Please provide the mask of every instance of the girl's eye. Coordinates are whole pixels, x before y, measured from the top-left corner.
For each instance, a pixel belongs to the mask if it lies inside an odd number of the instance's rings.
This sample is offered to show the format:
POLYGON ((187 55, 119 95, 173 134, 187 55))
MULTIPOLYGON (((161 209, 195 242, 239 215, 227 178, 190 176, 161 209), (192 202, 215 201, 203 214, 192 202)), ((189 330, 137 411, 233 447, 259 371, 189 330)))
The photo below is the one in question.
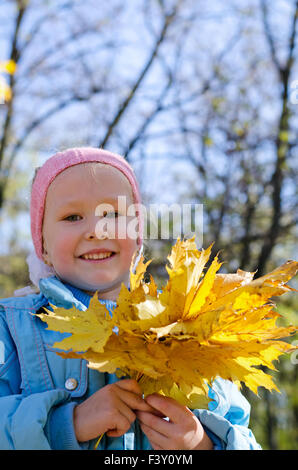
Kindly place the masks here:
POLYGON ((75 214, 71 215, 65 218, 64 220, 72 222, 79 220, 80 220, 81 216, 77 215, 78 214, 75 214))
POLYGON ((116 211, 114 212, 110 212, 108 213, 104 212, 104 217, 113 218, 114 218, 118 217, 119 213, 116 211))

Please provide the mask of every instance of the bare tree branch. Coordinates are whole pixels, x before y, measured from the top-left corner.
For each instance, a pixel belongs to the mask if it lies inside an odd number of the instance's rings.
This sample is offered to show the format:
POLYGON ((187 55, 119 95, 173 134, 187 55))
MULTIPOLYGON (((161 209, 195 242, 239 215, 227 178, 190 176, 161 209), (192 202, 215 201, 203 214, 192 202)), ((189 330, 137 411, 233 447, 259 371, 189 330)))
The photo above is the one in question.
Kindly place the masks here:
MULTIPOLYGON (((15 84, 15 74, 10 75, 9 84, 12 93, 12 97, 7 105, 7 109, 5 118, 4 123, 2 136, 0 142, 0 169, 2 168, 4 153, 8 139, 10 125, 12 117, 13 112, 14 98, 13 99, 15 84)), ((18 64, 19 59, 18 40, 19 33, 22 22, 24 18, 27 6, 27 2, 21 0, 17 0, 18 9, 15 24, 13 35, 11 50, 9 58, 11 60, 18 64)), ((0 207, 2 207, 4 194, 5 179, 1 174, 0 179, 0 207)))
POLYGON ((112 134, 114 129, 120 120, 123 114, 128 107, 130 103, 148 72, 152 64, 158 53, 159 49, 161 45, 164 41, 169 27, 175 18, 177 11, 177 5, 181 2, 177 2, 176 6, 171 13, 165 16, 163 25, 160 34, 155 43, 150 56, 131 89, 128 95, 120 105, 114 117, 108 126, 107 132, 104 137, 100 142, 99 147, 105 147, 109 139, 112 134))
POLYGON ((282 109, 279 121, 278 134, 276 141, 276 154, 275 169, 271 179, 272 191, 272 214, 271 223, 261 249, 256 267, 260 276, 264 273, 266 263, 269 259, 280 231, 280 224, 282 213, 282 205, 281 194, 285 163, 288 157, 289 147, 287 140, 283 136, 288 135, 290 127, 289 121, 290 117, 288 99, 289 79, 293 65, 292 59, 296 36, 296 27, 298 15, 298 0, 297 0, 292 19, 292 26, 289 45, 287 62, 280 75, 281 79, 282 93, 282 109))
POLYGON ((59 102, 49 110, 41 115, 37 119, 30 123, 30 125, 24 129, 21 137, 17 140, 12 149, 9 160, 4 170, 6 177, 6 182, 8 182, 9 177, 12 164, 18 152, 28 138, 35 129, 39 127, 42 123, 68 106, 73 103, 76 102, 88 101, 95 93, 102 92, 101 88, 94 88, 89 96, 80 96, 75 94, 63 101, 59 102))
POLYGON ((275 65, 278 72, 279 73, 281 73, 281 66, 278 60, 277 55, 276 49, 274 41, 270 27, 268 17, 268 7, 266 1, 267 0, 262 0, 260 1, 261 5, 261 8, 263 23, 265 35, 266 38, 270 49, 271 55, 272 60, 275 65))

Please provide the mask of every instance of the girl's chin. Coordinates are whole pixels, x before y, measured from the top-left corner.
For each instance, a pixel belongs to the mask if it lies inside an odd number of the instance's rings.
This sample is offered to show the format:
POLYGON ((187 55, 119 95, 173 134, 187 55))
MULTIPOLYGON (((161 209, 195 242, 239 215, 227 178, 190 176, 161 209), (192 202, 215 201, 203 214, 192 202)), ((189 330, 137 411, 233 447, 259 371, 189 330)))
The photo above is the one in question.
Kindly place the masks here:
POLYGON ((99 298, 103 298, 113 300, 112 295, 116 299, 120 291, 122 282, 127 285, 128 281, 127 277, 125 277, 120 279, 118 278, 112 281, 106 282, 99 282, 94 284, 86 282, 80 282, 80 280, 74 280, 66 281, 75 287, 83 291, 89 295, 93 296, 97 291, 99 298), (108 295, 111 294, 111 296, 108 295))

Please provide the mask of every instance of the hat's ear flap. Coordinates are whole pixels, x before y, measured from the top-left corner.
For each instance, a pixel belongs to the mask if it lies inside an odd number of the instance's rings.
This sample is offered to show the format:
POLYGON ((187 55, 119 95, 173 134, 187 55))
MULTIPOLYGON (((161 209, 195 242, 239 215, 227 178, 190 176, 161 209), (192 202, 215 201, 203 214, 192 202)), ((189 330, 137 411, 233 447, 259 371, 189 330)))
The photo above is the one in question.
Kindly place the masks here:
POLYGON ((55 275, 55 270, 37 257, 37 256, 34 250, 27 256, 26 261, 28 266, 29 272, 29 276, 32 283, 37 287, 39 287, 39 283, 40 279, 49 277, 55 275))

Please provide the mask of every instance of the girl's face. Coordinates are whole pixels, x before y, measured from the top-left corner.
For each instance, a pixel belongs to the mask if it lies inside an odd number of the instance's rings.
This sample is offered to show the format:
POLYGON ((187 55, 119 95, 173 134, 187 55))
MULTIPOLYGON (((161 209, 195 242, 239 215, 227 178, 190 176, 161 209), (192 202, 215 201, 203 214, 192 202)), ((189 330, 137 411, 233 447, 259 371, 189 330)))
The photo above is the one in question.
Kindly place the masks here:
POLYGON ((123 282, 127 285, 129 278, 129 270, 133 254, 137 248, 137 242, 135 237, 129 236, 130 231, 126 229, 130 223, 136 222, 134 216, 127 216, 118 205, 118 196, 125 196, 126 209, 134 203, 132 189, 128 180, 120 171, 113 167, 99 163, 85 163, 68 168, 58 175, 50 185, 47 193, 43 223, 43 238, 44 260, 49 264, 53 266, 59 278, 87 292, 94 293, 97 289, 99 298, 105 299, 116 300, 123 282), (105 259, 94 259, 94 252, 99 249, 115 254, 105 259), (93 259, 88 259, 90 252, 93 252, 93 259), (106 210, 102 210, 104 204, 108 204, 106 210), (122 214, 117 214, 118 208, 122 214))

